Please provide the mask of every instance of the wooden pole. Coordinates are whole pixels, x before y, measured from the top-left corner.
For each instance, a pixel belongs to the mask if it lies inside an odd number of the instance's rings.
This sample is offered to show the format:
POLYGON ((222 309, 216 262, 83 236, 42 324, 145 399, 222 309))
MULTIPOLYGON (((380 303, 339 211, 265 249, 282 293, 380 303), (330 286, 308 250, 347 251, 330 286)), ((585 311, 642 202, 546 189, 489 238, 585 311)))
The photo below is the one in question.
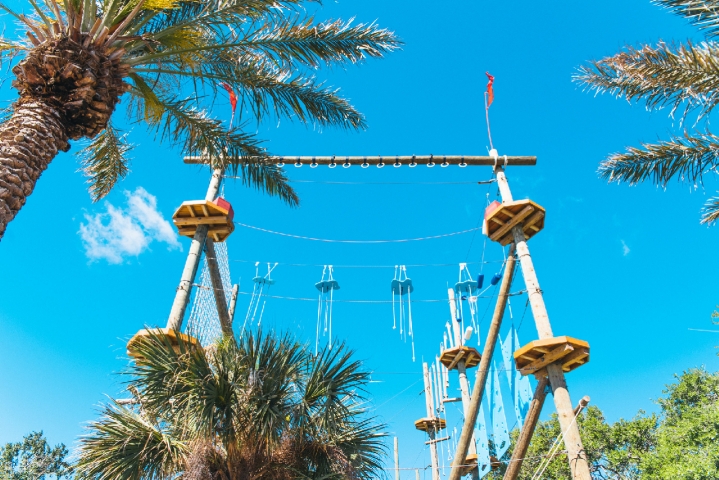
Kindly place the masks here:
MULTIPOLYGON (((434 418, 435 416, 432 395, 432 389, 429 374, 428 364, 424 361, 423 366, 423 375, 425 391, 426 410, 428 418, 434 418)), ((432 468, 432 476, 433 480, 439 480, 439 466, 437 448, 437 443, 433 441, 435 438, 435 432, 433 428, 429 428, 427 432, 430 439, 430 449, 432 468)))
POLYGON ((450 480, 459 480, 461 476, 460 466, 464 464, 472 442, 474 427, 476 423, 486 384, 486 380, 490 369, 491 361, 501 325, 513 277, 515 266, 514 249, 510 247, 510 253, 507 259, 504 275, 501 282, 497 301, 476 376, 469 406, 465 414, 465 418, 450 472, 450 480))
POLYGON ((233 287, 230 303, 228 310, 229 319, 231 326, 233 324, 236 305, 237 300, 239 291, 239 285, 235 284, 233 287))
MULTIPOLYGON (((569 395, 563 370, 560 365, 552 364, 546 367, 547 372, 552 389, 554 401, 572 474, 572 480, 592 480, 578 427, 575 421, 573 404, 569 395)), ((516 251, 519 258, 532 312, 540 339, 552 338, 553 335, 546 308, 521 223, 512 229, 516 251)), ((511 194, 505 174, 502 168, 496 167, 495 172, 503 202, 511 201, 511 194)))
POLYGON ((543 407, 547 392, 548 379, 544 376, 538 382, 522 429, 518 438, 506 471, 503 480, 515 480, 518 476, 527 451, 543 407))
MULTIPOLYGON (((270 156, 269 161, 281 165, 294 165, 311 167, 320 165, 337 166, 345 167, 350 166, 357 167, 370 165, 379 167, 390 166, 406 166, 423 165, 440 167, 449 165, 466 166, 493 166, 497 164, 517 166, 536 166, 537 156, 511 156, 503 157, 497 160, 492 156, 454 155, 402 155, 400 156, 270 156)), ((207 156, 186 156, 183 162, 187 164, 209 164, 211 159, 207 156)))
POLYGON ((395 480, 400 480, 399 460, 398 441, 398 437, 394 436, 394 451, 395 473, 395 480))
POLYGON ((232 323, 228 310, 227 301, 222 281, 213 240, 207 237, 205 244, 206 257, 211 283, 222 331, 225 336, 233 336, 232 323))
POLYGON ((420 473, 419 469, 416 469, 415 471, 416 475, 415 476, 416 480, 420 480, 420 473))
MULTIPOLYGON (((467 418, 467 416, 471 401, 469 390, 469 385, 466 373, 466 360, 460 359, 457 363, 458 376, 460 387, 464 417, 467 418)), ((455 343, 455 346, 462 346, 464 341, 460 322, 457 317, 456 304, 456 299, 454 289, 448 288, 448 297, 453 331, 455 343)), ((476 454, 476 443, 473 436, 473 427, 472 434, 467 453, 470 454, 476 454)), ((478 468, 472 471, 472 477, 478 476, 478 468)), ((461 465, 465 464, 464 458, 461 465)))
MULTIPOLYGON (((171 309, 167 324, 167 328, 177 330, 181 329, 186 309, 199 264, 204 244, 207 238, 208 225, 199 225, 193 238, 187 258, 171 309)), ((217 195, 222 178, 223 172, 219 169, 214 169, 206 195, 206 201, 213 201, 217 195)))

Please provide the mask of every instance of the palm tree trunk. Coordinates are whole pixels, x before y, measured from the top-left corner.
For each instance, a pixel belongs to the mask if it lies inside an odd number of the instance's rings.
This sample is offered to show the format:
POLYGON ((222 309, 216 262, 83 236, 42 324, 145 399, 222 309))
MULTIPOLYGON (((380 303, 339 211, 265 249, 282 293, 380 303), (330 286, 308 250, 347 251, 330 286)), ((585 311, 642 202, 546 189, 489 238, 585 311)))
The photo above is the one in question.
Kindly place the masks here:
POLYGON ((26 202, 26 198, 31 194, 39 177, 59 151, 67 151, 69 147, 68 139, 58 109, 39 101, 30 101, 15 105, 12 116, 0 126, 0 240, 2 238, 8 225, 26 202))

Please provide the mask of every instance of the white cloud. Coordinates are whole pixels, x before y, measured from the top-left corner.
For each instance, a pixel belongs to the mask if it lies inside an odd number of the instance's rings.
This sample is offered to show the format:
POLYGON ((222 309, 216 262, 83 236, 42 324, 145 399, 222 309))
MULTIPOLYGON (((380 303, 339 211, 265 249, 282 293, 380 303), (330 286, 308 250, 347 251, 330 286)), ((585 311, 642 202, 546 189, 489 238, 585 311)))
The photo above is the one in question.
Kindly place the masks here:
POLYGON ((127 202, 127 208, 118 208, 106 201, 106 211, 94 214, 85 214, 86 223, 81 223, 79 232, 85 248, 86 256, 92 261, 102 259, 114 264, 122 263, 126 256, 137 256, 148 248, 152 242, 156 241, 167 244, 169 249, 182 249, 174 229, 157 209, 156 197, 150 194, 142 187, 138 187, 134 192, 125 191, 127 202))
POLYGON ((627 256, 630 252, 631 251, 629 247, 627 245, 624 240, 620 240, 622 247, 623 256, 627 256))

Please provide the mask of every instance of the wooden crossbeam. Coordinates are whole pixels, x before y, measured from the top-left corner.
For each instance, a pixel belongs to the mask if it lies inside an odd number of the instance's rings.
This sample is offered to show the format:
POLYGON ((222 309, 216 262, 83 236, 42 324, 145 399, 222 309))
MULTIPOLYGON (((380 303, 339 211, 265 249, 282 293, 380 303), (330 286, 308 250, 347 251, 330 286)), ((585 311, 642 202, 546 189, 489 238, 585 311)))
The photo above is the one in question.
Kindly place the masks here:
MULTIPOLYGON (((375 166, 379 167, 390 166, 413 166, 417 165, 436 166, 447 166, 451 165, 464 166, 492 166, 496 164, 500 166, 536 166, 537 156, 501 156, 497 158, 490 156, 456 155, 402 155, 400 156, 269 156, 269 160, 277 164, 316 166, 320 165, 333 166, 375 166)), ((186 156, 183 162, 187 164, 210 164, 210 157, 204 156, 186 156)))

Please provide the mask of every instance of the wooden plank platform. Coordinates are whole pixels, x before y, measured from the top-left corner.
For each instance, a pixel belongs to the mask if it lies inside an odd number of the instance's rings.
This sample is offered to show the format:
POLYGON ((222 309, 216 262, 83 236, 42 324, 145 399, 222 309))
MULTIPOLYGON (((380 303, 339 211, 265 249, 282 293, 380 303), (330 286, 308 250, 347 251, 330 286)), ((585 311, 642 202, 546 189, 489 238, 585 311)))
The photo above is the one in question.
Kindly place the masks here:
POLYGON ((222 205, 227 204, 228 208, 224 208, 212 202, 203 200, 183 202, 173 215, 173 222, 178 229, 179 235, 190 237, 194 236, 199 225, 208 225, 208 236, 216 242, 223 242, 234 230, 233 216, 230 205, 223 201, 222 205))
POLYGON ((478 454, 468 454, 465 459, 461 468, 461 476, 469 475, 472 471, 478 468, 478 454))
POLYGON ((533 374, 538 377, 546 376, 546 367, 551 364, 557 363, 561 365, 564 372, 569 372, 588 362, 589 358, 589 344, 584 341, 565 336, 533 341, 516 351, 514 355, 516 366, 522 375, 533 374))
POLYGON ((446 420, 438 417, 426 417, 418 420, 414 422, 416 429, 426 432, 432 430, 436 432, 440 430, 446 429, 446 420))
POLYGON ((440 357, 440 361, 444 366, 450 370, 455 369, 459 360, 465 360, 465 368, 471 368, 476 366, 479 364, 481 357, 480 353, 474 348, 466 346, 459 346, 450 348, 443 351, 440 357))
POLYGON ((488 211, 485 217, 486 227, 486 232, 489 238, 505 246, 513 241, 512 228, 520 224, 527 240, 544 228, 545 218, 545 209, 531 200, 519 200, 502 204, 488 211))
POLYGON ((166 328, 157 328, 153 329, 143 329, 137 332, 130 340, 127 345, 127 355, 138 360, 143 357, 136 351, 135 347, 138 343, 148 338, 152 335, 154 335, 167 338, 172 346, 176 353, 180 353, 180 350, 178 336, 185 345, 193 345, 197 347, 201 347, 200 342, 195 338, 183 333, 177 332, 174 330, 166 328))

